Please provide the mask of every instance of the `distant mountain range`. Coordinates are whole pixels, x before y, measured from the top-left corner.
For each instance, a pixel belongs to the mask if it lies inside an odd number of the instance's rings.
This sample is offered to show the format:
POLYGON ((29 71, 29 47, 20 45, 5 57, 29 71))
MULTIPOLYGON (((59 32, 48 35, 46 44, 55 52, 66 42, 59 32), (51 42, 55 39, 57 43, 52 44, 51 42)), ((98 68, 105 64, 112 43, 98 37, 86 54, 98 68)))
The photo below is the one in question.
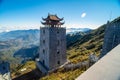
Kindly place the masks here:
POLYGON ((0 41, 6 41, 10 40, 19 39, 26 40, 27 38, 31 39, 29 38, 33 38, 37 40, 38 39, 39 39, 38 35, 39 37, 39 30, 35 29, 31 29, 29 30, 17 30, 8 32, 4 32, 0 33, 0 41))
MULTIPOLYGON (((39 46, 40 31, 41 30, 35 29, 31 29, 29 30, 17 30, 8 32, 4 32, 0 33, 0 51, 4 49, 8 48, 12 46, 16 47, 16 46, 18 47, 19 45, 19 48, 26 47, 39 46)), ((67 28, 66 30, 67 34, 66 36, 67 40, 67 44, 70 45, 75 42, 87 33, 93 30, 89 29, 90 28, 67 28)))
MULTIPOLYGON (((7 41, 9 44, 9 42, 13 42, 14 44, 14 42, 21 43, 20 45, 24 46, 33 45, 37 45, 39 42, 40 35, 39 37, 40 33, 40 30, 36 29, 32 29, 28 30, 17 30, 8 32, 4 32, 0 33, 0 41, 7 41)), ((77 34, 77 36, 80 31, 81 33, 82 34, 87 33, 91 31, 91 29, 87 28, 67 28, 66 31, 67 34, 77 34)))
MULTIPOLYGON (((33 40, 35 41, 39 39, 40 30, 37 29, 30 29, 30 30, 15 30, 15 31, 10 31, 10 32, 2 32, 2 33, 0 33, 0 41, 16 40, 15 39, 23 40, 26 41, 27 40, 33 41, 33 40), (32 39, 34 39, 32 40, 32 39)), ((77 32, 90 32, 92 30, 88 28, 67 28, 66 31, 67 34, 77 33, 77 32)))

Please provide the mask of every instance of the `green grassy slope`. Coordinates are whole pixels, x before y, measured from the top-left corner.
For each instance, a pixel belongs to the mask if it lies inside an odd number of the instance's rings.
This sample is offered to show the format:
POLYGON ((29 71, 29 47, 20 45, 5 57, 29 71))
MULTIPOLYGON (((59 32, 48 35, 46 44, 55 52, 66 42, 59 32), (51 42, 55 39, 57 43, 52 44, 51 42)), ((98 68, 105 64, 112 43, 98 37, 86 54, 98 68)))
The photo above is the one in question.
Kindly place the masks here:
POLYGON ((106 25, 103 25, 97 29, 92 31, 88 34, 84 36, 79 40, 71 46, 70 45, 67 51, 68 58, 71 62, 75 63, 86 60, 88 59, 88 55, 92 53, 95 53, 98 57, 100 53, 100 51, 102 48, 103 41, 105 28, 106 25))

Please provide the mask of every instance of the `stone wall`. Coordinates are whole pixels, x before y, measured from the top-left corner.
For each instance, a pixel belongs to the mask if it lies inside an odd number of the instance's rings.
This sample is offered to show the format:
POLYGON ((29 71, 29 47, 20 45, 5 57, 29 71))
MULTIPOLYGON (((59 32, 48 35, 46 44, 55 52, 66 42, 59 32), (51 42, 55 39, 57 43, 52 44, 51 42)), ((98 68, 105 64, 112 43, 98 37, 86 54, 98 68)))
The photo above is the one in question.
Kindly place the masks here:
POLYGON ((39 58, 42 63, 48 68, 49 68, 49 53, 48 55, 49 49, 49 27, 42 27, 40 30, 40 47, 39 58))
POLYGON ((104 41, 102 52, 100 56, 100 58, 107 54, 108 52, 119 44, 120 44, 120 19, 117 20, 113 22, 108 22, 107 25, 105 32, 104 41))
POLYGON ((50 28, 50 60, 49 61, 51 70, 52 69, 58 67, 66 62, 66 29, 64 28, 59 28, 53 27, 55 28, 50 28))

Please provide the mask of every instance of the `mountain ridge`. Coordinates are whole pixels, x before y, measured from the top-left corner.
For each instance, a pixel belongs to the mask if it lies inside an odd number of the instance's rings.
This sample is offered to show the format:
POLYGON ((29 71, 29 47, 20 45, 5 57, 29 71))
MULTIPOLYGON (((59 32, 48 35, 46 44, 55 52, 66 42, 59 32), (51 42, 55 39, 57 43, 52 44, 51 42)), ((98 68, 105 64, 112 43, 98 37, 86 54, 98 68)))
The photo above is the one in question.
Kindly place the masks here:
MULTIPOLYGON (((31 29, 27 30, 15 30, 7 32, 1 32, 0 35, 0 41, 6 41, 11 39, 22 38, 22 36, 28 37, 30 36, 26 36, 30 34, 32 35, 36 35, 35 34, 37 35, 34 37, 36 40, 37 36, 39 38, 38 34, 39 35, 40 34, 40 30, 38 29, 31 29)), ((79 32, 88 32, 92 30, 88 28, 67 28, 66 32, 67 34, 71 34, 79 32)), ((23 37, 23 39, 24 39, 24 38, 23 37)))

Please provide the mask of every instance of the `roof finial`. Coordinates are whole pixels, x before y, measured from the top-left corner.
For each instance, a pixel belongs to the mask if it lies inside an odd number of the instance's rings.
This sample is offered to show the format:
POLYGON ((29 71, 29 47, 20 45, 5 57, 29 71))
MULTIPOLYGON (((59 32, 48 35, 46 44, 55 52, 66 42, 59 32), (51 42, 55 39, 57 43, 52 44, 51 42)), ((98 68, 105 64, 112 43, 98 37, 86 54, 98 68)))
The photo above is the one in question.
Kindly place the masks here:
POLYGON ((110 17, 109 21, 111 21, 112 14, 112 10, 110 13, 110 17))
POLYGON ((48 11, 48 16, 50 16, 50 13, 48 11))

